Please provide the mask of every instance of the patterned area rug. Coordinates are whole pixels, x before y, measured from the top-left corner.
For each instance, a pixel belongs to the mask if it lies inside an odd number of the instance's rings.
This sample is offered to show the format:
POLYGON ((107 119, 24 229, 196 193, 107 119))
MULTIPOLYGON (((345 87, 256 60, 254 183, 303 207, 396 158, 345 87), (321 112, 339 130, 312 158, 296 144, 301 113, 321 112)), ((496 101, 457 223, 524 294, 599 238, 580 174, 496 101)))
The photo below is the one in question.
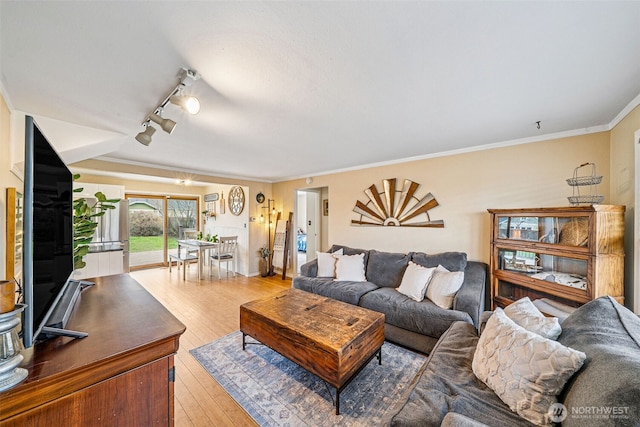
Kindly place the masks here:
MULTIPOLYGON (((237 331, 212 342, 190 351, 212 376, 250 415, 260 426, 374 426, 380 424, 406 396, 406 391, 426 361, 426 357, 387 342, 382 346, 382 366, 375 357, 341 393, 340 402, 340 415, 335 415, 335 389, 264 345, 247 345, 246 351, 242 351, 242 333, 237 331)), ((246 342, 255 342, 248 336, 246 342)))

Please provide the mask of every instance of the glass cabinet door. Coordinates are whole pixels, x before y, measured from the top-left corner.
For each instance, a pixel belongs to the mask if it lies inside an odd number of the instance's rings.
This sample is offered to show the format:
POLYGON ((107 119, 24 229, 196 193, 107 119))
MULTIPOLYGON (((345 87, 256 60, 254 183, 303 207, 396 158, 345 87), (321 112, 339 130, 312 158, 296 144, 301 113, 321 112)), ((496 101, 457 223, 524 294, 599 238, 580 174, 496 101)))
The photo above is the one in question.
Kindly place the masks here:
POLYGON ((535 279, 583 290, 587 289, 587 259, 572 258, 536 252, 500 248, 498 251, 499 264, 498 269, 506 272, 513 273, 529 277, 535 279))
POLYGON ((583 216, 569 217, 547 216, 542 217, 532 216, 498 216, 497 221, 498 227, 496 236, 500 239, 504 239, 565 245, 572 246, 587 246, 589 230, 588 218, 583 216))

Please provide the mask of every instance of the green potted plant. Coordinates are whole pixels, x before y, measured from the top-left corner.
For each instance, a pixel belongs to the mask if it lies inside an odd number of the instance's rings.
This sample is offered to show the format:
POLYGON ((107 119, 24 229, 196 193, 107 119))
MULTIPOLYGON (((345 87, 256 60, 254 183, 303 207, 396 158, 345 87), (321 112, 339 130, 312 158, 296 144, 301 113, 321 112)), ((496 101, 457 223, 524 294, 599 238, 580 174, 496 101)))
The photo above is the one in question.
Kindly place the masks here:
POLYGON ((205 238, 205 239, 207 242, 218 243, 218 235, 213 235, 207 234, 205 238))
MULTIPOLYGON (((114 204, 119 202, 121 199, 108 199, 101 191, 94 194, 98 202, 93 206, 89 206, 86 199, 82 197, 73 200, 73 228, 74 232, 73 251, 74 269, 80 269, 86 266, 84 258, 89 252, 89 245, 93 238, 96 229, 98 225, 97 219, 105 215, 107 211, 116 207, 114 204)), ((72 190, 76 193, 83 192, 83 187, 72 190)), ((73 180, 77 180, 81 175, 74 173, 73 180)))

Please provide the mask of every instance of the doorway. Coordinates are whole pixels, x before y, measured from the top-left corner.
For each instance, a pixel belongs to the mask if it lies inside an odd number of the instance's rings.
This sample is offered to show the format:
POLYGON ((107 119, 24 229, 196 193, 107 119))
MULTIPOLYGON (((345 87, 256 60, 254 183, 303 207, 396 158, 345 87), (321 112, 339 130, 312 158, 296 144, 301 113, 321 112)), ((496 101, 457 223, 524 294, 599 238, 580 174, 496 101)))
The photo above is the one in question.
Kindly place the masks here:
POLYGON ((294 260, 296 274, 298 274, 302 265, 316 258, 316 252, 322 251, 323 243, 323 237, 326 233, 326 216, 323 216, 322 208, 323 203, 328 204, 328 190, 326 186, 322 188, 296 190, 295 199, 296 200, 294 222, 295 226, 293 235, 294 241, 293 247, 296 248, 294 260))
POLYGON ((177 240, 183 237, 184 230, 197 229, 198 222, 199 202, 198 197, 145 195, 135 194, 126 194, 125 198, 129 201, 129 250, 130 266, 131 270, 167 265, 169 252, 177 250, 177 240))

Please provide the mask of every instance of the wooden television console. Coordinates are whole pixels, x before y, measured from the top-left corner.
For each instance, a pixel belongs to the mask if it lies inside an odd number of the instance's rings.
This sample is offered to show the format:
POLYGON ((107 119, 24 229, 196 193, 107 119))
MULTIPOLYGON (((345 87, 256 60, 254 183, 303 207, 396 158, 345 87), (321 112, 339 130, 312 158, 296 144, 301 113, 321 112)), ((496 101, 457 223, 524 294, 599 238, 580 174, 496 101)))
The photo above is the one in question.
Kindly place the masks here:
POLYGON ((178 349, 180 336, 186 327, 127 273, 91 279, 96 285, 83 291, 66 328, 89 333, 88 337, 80 339, 56 337, 23 351, 25 359, 22 365, 30 373, 25 381, 0 394, 0 426, 76 425, 81 426, 128 425, 148 426, 155 425, 173 426, 174 355, 178 349))

